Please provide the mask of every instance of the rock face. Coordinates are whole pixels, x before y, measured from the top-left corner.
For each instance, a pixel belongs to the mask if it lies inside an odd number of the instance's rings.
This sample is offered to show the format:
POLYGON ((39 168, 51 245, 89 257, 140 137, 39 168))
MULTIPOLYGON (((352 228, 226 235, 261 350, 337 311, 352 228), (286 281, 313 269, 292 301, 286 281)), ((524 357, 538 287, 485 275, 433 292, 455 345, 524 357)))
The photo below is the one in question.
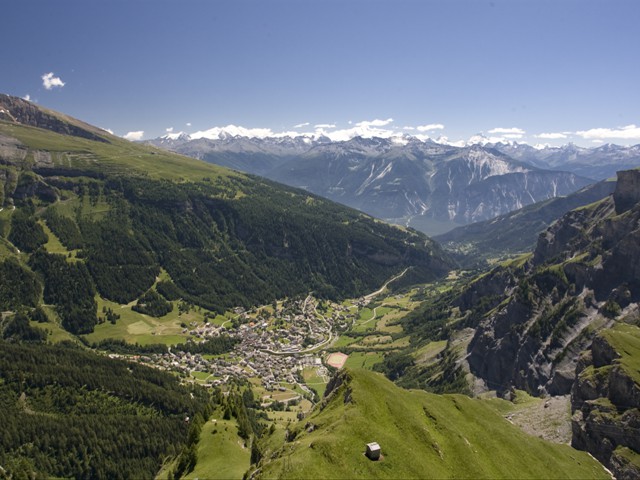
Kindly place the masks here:
POLYGON ((596 336, 590 349, 582 354, 576 370, 576 377, 572 390, 572 445, 576 448, 587 450, 611 470, 617 478, 638 478, 637 474, 640 470, 640 436, 638 432, 640 428, 640 371, 636 365, 640 356, 640 328, 631 325, 619 324, 610 329, 606 330, 596 336))
MULTIPOLYGON (((629 205, 629 184, 635 185, 636 173, 631 173, 613 196, 590 206, 570 212, 540 235, 535 251, 520 271, 513 271, 511 281, 503 282, 504 292, 497 302, 498 306, 481 320, 468 350, 468 361, 472 373, 485 380, 489 387, 505 392, 513 387, 526 390, 534 394, 568 394, 572 387, 580 352, 589 347, 595 331, 611 324, 613 319, 625 309, 633 310, 640 299, 640 204, 629 205), (616 214, 622 208, 624 214, 616 214)), ((635 395, 626 382, 619 380, 613 388, 612 395, 624 398, 635 395)), ((473 299, 473 292, 482 297, 487 289, 478 281, 466 295, 473 299)), ((596 362, 604 354, 596 345, 596 362)))
POLYGON ((584 188, 574 193, 564 197, 558 197, 534 204, 492 219, 456 228, 442 235, 434 236, 435 240, 452 250, 462 250, 471 254, 475 260, 483 258, 500 256, 506 253, 518 253, 531 251, 535 246, 538 235, 545 230, 555 221, 573 209, 599 201, 613 193, 616 183, 611 181, 603 181, 584 188))
POLYGON ((70 117, 60 118, 60 114, 55 114, 29 102, 22 99, 4 94, 0 94, 0 120, 10 121, 26 125, 50 130, 61 134, 75 136, 101 142, 109 142, 99 133, 106 134, 98 129, 70 117))
POLYGON ((471 372, 484 380, 489 387, 505 393, 511 388, 523 389, 535 394, 571 394, 572 415, 572 446, 589 452, 614 472, 617 478, 637 478, 640 471, 640 329, 640 258, 640 173, 622 172, 616 191, 610 198, 570 212, 540 235, 535 251, 521 267, 504 265, 475 283, 461 298, 460 309, 469 308, 484 298, 497 306, 481 320, 469 345, 467 358, 471 372), (504 294, 497 297, 485 282, 504 289, 504 294))
POLYGON ((548 169, 569 171, 590 178, 603 180, 615 176, 618 171, 636 168, 640 165, 640 145, 630 146, 625 147, 611 144, 606 144, 592 148, 584 148, 573 144, 569 144, 559 147, 535 148, 525 144, 499 144, 493 144, 494 148, 510 156, 515 159, 548 169))
POLYGON ((616 206, 616 212, 620 214, 628 210, 640 201, 640 170, 618 171, 618 181, 616 190, 614 193, 614 199, 616 206))
POLYGON ((485 220, 535 202, 575 191, 591 182, 568 172, 550 172, 516 162, 504 155, 478 146, 460 149, 445 146, 407 145, 401 146, 381 142, 373 146, 363 139, 354 139, 350 141, 316 147, 298 159, 291 161, 268 173, 268 177, 287 184, 307 189, 315 193, 359 209, 380 218, 409 220, 412 226, 427 228, 428 222, 444 222, 452 226, 485 220))

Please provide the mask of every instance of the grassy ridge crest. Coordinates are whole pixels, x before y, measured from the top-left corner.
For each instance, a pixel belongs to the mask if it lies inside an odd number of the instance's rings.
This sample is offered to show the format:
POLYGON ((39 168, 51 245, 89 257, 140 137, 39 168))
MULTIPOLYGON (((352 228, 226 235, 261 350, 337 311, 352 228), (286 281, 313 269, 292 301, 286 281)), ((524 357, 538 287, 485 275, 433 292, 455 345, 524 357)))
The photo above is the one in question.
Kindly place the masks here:
MULTIPOLYGON (((379 374, 362 370, 350 370, 339 373, 342 382, 311 415, 293 428, 295 438, 282 446, 273 459, 265 460, 259 466, 258 478, 560 478, 610 478, 603 468, 585 453, 576 451, 565 445, 552 444, 524 433, 501 416, 493 402, 473 399, 460 395, 439 396, 421 391, 404 391, 379 374), (365 444, 374 441, 380 444, 384 458, 374 463, 364 456, 365 444)), ((265 458, 273 457, 274 452, 265 452, 265 458)))

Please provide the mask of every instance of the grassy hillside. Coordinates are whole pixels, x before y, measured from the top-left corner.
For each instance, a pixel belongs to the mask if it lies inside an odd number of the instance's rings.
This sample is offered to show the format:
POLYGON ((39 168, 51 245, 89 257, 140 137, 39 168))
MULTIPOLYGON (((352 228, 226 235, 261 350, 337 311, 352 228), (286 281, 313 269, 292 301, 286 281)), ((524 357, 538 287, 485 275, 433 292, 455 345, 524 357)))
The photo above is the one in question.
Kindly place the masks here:
POLYGON ((275 452, 265 451, 258 472, 259 478, 582 478, 610 478, 603 468, 585 453, 574 450, 568 446, 553 444, 527 435, 503 418, 498 412, 507 403, 502 401, 481 401, 458 395, 437 396, 420 391, 406 391, 398 388, 380 374, 354 369, 341 374, 342 384, 308 417, 295 426, 288 442, 275 452), (383 459, 374 462, 364 456, 365 444, 376 441, 381 445, 383 459))
POLYGON ((601 334, 613 348, 619 356, 617 362, 634 381, 640 386, 640 329, 638 326, 621 323, 617 323, 610 329, 604 330, 601 334))

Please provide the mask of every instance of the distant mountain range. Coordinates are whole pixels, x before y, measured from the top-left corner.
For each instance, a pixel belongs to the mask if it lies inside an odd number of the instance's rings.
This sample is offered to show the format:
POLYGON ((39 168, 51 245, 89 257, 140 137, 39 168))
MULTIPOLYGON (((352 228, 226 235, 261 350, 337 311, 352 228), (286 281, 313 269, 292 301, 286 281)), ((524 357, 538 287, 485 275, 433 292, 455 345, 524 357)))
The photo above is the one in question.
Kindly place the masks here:
POLYGON ((432 235, 443 233, 455 227, 489 219, 553 197, 565 196, 598 180, 615 176, 615 171, 640 166, 640 146, 624 147, 609 144, 590 149, 574 146, 536 148, 523 144, 485 143, 459 147, 408 136, 389 138, 371 138, 355 137, 346 141, 335 141, 323 136, 302 136, 250 137, 217 129, 213 136, 195 138, 183 133, 166 135, 146 142, 150 144, 209 162, 265 177, 292 186, 304 189, 386 220, 416 228, 432 235))
POLYGON ((615 177, 617 171, 632 169, 640 166, 640 145, 626 147, 612 144, 605 144, 592 148, 584 148, 571 143, 558 147, 535 148, 525 144, 511 144, 497 143, 499 144, 488 145, 515 159, 526 162, 541 168, 556 170, 570 171, 579 175, 598 180, 602 180, 615 177))
POLYGON ((502 255, 529 252, 535 245, 538 235, 569 211, 600 200, 613 193, 617 183, 612 180, 605 180, 586 187, 567 196, 552 198, 497 217, 493 219, 458 227, 442 235, 435 236, 434 239, 439 242, 447 249, 462 253, 461 262, 473 264, 491 257, 498 257, 502 255))

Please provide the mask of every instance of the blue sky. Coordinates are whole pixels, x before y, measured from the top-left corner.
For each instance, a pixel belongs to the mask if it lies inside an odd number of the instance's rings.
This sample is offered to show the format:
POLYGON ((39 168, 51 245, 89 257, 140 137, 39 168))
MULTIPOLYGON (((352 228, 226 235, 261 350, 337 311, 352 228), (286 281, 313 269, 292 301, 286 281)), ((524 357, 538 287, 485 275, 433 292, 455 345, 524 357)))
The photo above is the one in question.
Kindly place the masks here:
POLYGON ((588 146, 604 142, 640 144, 640 0, 497 0, 395 1, 369 0, 313 1, 81 0, 8 0, 3 3, 3 21, 0 30, 0 90, 64 112, 122 135, 132 132, 149 139, 161 135, 170 129, 192 133, 228 124, 273 131, 371 131, 415 133, 457 141, 477 134, 532 143, 574 142, 588 146))

